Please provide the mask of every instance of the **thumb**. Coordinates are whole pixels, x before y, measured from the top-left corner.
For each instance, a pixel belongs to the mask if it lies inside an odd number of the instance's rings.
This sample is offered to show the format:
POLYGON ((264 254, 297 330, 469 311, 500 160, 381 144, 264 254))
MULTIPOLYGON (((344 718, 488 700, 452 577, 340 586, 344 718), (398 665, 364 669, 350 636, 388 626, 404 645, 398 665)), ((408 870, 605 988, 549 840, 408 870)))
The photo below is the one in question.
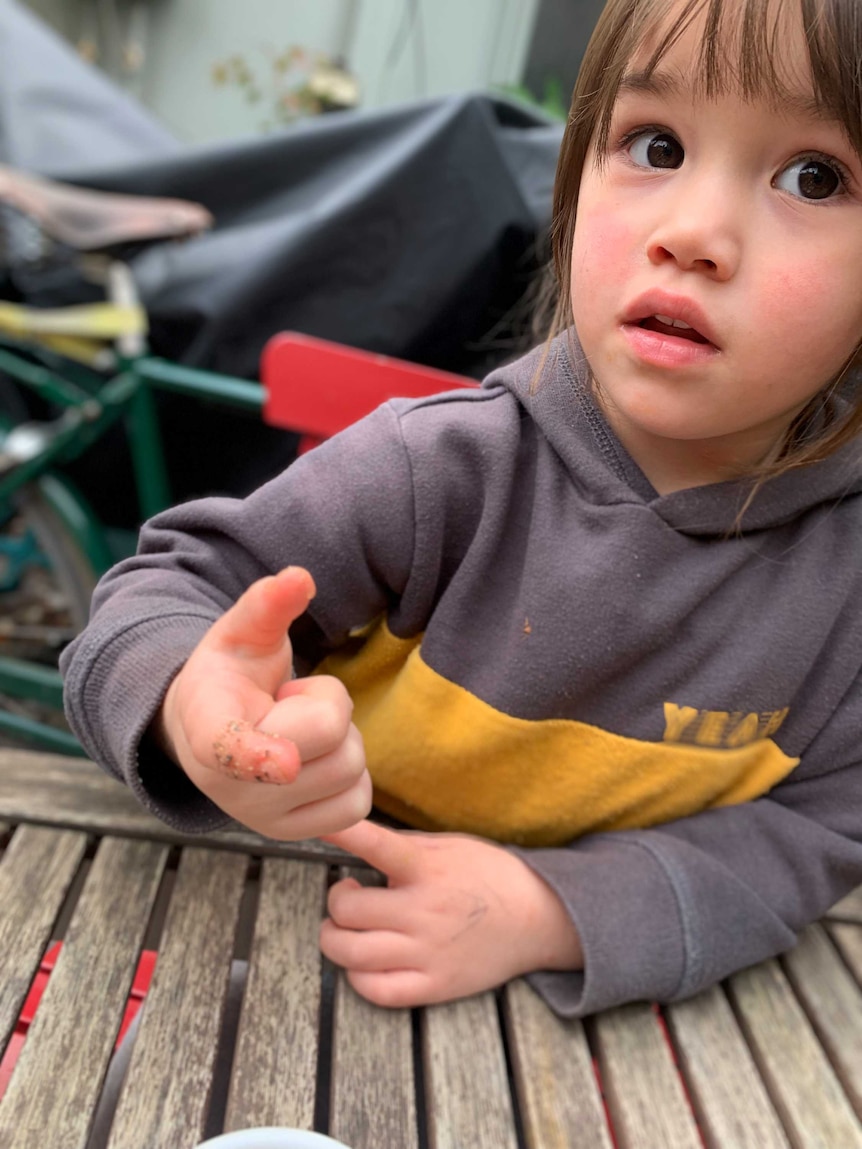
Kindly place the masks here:
POLYGON ((299 567, 287 567, 274 576, 265 577, 253 583, 228 611, 211 626, 201 644, 221 653, 258 656, 273 653, 283 646, 288 628, 307 608, 316 591, 313 579, 307 570, 299 567))
POLYGON ((329 842, 362 859, 394 880, 403 882, 408 881, 414 872, 417 853, 414 835, 389 829, 365 819, 348 828, 329 835, 321 836, 321 841, 329 842))

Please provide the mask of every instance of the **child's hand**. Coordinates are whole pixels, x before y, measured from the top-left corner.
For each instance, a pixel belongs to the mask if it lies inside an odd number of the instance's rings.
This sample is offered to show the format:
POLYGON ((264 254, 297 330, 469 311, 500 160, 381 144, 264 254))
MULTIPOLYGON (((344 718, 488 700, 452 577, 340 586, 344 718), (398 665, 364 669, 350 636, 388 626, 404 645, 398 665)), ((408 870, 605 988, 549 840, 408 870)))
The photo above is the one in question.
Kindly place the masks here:
POLYGON ((581 969, 583 960, 578 936, 558 896, 521 860, 495 844, 467 836, 393 831, 367 821, 329 836, 327 840, 360 857, 388 875, 388 888, 364 887, 350 877, 332 886, 327 900, 330 917, 323 922, 320 935, 321 950, 331 960, 346 969, 349 982, 358 993, 380 1006, 411 1007, 475 994, 535 969, 581 969))
POLYGON ((155 736, 205 795, 236 820, 267 836, 282 839, 307 838, 351 826, 368 813, 371 803, 371 783, 367 772, 361 736, 351 722, 352 703, 342 683, 326 675, 292 680, 292 651, 286 628, 305 610, 316 589, 309 573, 299 568, 290 568, 253 584, 209 630, 171 684, 154 728, 155 736))

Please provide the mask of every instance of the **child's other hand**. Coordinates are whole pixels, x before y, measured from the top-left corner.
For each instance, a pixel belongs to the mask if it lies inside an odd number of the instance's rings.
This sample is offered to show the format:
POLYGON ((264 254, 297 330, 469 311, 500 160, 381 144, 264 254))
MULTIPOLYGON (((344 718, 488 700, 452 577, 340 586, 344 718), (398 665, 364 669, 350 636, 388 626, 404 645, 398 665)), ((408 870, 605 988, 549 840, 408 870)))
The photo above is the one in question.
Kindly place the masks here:
POLYGON ((358 993, 382 1007, 409 1007, 450 1000, 480 992, 535 969, 581 969, 583 961, 578 935, 557 895, 519 858, 491 842, 469 836, 395 831, 364 821, 326 839, 368 862, 388 876, 388 887, 364 887, 350 877, 332 886, 328 898, 329 918, 322 923, 320 938, 321 951, 331 960, 346 969, 349 982, 358 993))
POLYGON ((255 582, 206 634, 170 686, 153 729, 156 737, 204 794, 239 822, 271 838, 290 839, 313 837, 352 825, 369 813, 372 791, 361 736, 351 721, 352 703, 342 683, 324 675, 291 681, 293 661, 287 627, 306 610, 315 590, 311 576, 300 568, 288 568, 277 575, 255 582))

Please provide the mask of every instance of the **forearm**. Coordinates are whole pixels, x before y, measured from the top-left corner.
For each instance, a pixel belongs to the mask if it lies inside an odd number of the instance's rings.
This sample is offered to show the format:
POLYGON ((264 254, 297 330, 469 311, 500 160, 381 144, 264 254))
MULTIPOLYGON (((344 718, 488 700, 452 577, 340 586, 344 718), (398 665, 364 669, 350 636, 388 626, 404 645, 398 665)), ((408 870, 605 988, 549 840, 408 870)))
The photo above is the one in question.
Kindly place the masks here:
POLYGON ((209 618, 156 613, 155 603, 149 618, 146 604, 137 619, 109 603, 64 653, 62 667, 65 678, 65 702, 69 722, 90 757, 113 775, 125 781, 151 811, 174 824, 178 818, 187 829, 208 828, 215 815, 201 797, 186 791, 181 771, 162 752, 156 741, 147 736, 170 683, 210 624, 209 618), (149 796, 142 775, 167 783, 149 796), (181 790, 175 805, 171 783, 177 782, 181 790))
MULTIPOLYGON (((187 786, 181 771, 161 750, 152 730, 169 685, 205 634, 253 582, 295 564, 316 574, 319 592, 296 628, 303 633, 298 653, 306 664, 314 664, 356 626, 377 616, 406 579, 412 553, 413 500, 409 472, 393 416, 384 412, 370 420, 376 450, 338 450, 335 440, 308 455, 245 500, 207 499, 182 505, 151 519, 142 530, 138 553, 105 575, 94 596, 91 623, 63 654, 68 719, 88 754, 114 775, 125 780, 152 813, 185 829, 206 829, 225 818, 203 796, 187 786), (374 494, 386 507, 385 518, 374 505, 374 494), (401 496, 400 500, 387 490, 390 480, 401 496)), ((347 433, 363 442, 369 429, 347 433)))
MULTIPOLYGON (((771 799, 714 810, 651 829, 591 836, 566 849, 515 851, 554 888, 577 929, 583 949, 583 974, 538 973, 533 982, 556 1011, 566 1016, 581 1016, 631 1000, 672 1000, 687 997, 739 970, 790 948, 803 926, 817 917, 854 884, 862 882, 862 845, 848 830, 853 819, 852 794, 839 799, 837 791, 830 810, 825 799, 820 809, 833 825, 826 825, 771 799)), ((813 792, 800 801, 800 811, 816 806, 813 792)))

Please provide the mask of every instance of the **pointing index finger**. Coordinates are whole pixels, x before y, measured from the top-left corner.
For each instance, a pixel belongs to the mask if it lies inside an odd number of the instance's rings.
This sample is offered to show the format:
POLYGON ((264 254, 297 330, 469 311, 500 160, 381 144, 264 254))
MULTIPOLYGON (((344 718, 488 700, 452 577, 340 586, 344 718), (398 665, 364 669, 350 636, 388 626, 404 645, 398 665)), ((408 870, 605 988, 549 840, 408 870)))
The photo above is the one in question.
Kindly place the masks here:
POLYGON ((413 873, 416 848, 409 833, 398 832, 365 819, 350 827, 330 835, 322 836, 320 840, 328 842, 362 859, 391 878, 395 879, 408 880, 413 873))

